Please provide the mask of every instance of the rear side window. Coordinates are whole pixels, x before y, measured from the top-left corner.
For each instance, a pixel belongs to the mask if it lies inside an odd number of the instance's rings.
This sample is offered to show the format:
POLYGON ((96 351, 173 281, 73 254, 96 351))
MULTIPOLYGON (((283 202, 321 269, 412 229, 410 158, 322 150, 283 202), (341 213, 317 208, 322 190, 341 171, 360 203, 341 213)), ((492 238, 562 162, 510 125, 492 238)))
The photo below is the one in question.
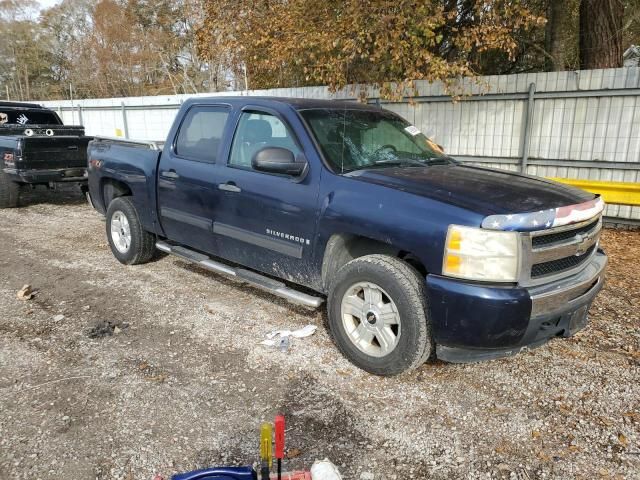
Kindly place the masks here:
POLYGON ((210 107, 204 106, 200 107, 196 106, 191 108, 187 113, 179 131, 176 143, 176 154, 179 156, 199 161, 210 163, 215 163, 222 139, 225 126, 228 116, 228 110, 223 107, 210 107))
POLYGON ((22 109, 14 110, 10 109, 4 110, 0 109, 0 125, 4 124, 15 125, 60 125, 61 123, 60 119, 54 112, 43 110, 30 110, 22 109))

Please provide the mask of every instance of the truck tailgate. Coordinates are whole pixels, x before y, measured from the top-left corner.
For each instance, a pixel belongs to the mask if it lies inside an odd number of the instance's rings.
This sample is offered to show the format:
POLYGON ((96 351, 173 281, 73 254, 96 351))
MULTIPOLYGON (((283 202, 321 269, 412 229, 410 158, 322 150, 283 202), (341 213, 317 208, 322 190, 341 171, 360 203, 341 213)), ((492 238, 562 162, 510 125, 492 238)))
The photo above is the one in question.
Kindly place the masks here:
POLYGON ((87 162, 87 145, 91 138, 86 136, 47 136, 45 137, 32 137, 23 139, 22 163, 21 168, 27 169, 50 170, 66 168, 86 168, 87 162))

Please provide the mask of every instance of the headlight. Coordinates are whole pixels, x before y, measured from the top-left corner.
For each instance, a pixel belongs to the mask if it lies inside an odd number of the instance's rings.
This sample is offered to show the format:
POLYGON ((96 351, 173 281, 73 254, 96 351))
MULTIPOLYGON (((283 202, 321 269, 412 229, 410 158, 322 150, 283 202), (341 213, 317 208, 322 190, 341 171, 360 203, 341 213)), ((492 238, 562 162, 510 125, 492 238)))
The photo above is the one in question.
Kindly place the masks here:
POLYGON ((450 225, 448 230, 445 248, 443 266, 443 274, 448 276, 480 281, 507 282, 516 282, 518 277, 519 249, 519 236, 517 232, 492 231, 477 228, 454 225, 450 225))

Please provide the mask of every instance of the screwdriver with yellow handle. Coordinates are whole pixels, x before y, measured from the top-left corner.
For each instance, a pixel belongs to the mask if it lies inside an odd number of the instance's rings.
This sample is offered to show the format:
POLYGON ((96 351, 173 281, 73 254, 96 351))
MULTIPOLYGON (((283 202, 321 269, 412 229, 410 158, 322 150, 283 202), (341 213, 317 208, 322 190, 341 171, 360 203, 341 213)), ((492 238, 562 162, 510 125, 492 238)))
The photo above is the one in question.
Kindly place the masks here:
POLYGON ((272 449, 272 426, 270 422, 266 422, 261 425, 260 444, 261 476, 261 480, 269 480, 270 476, 270 466, 271 468, 273 454, 272 449))

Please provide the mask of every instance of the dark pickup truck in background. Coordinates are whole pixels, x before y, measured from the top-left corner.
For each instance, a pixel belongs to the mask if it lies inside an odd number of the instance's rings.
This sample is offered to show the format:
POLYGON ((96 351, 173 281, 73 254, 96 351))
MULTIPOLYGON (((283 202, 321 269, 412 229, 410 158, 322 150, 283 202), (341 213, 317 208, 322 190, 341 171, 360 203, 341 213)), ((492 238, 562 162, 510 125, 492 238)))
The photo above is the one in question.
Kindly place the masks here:
POLYGON ((49 187, 58 182, 75 182, 86 186, 87 144, 92 138, 85 136, 83 126, 65 126, 55 112, 35 104, 8 102, 0 102, 0 208, 17 207, 21 187, 43 185, 49 187))
POLYGON ((555 337, 569 337, 586 325, 589 306, 602 285, 607 258, 598 246, 604 203, 593 194, 539 178, 460 164, 401 117, 377 107, 345 102, 259 97, 197 98, 183 104, 164 143, 97 138, 89 144, 89 191, 94 207, 106 215, 106 233, 114 256, 125 265, 148 262, 157 250, 181 257, 206 268, 258 286, 294 302, 318 308, 327 299, 329 329, 339 349, 356 365, 374 374, 394 375, 417 367, 431 357, 456 362, 497 358, 539 345, 555 337))

